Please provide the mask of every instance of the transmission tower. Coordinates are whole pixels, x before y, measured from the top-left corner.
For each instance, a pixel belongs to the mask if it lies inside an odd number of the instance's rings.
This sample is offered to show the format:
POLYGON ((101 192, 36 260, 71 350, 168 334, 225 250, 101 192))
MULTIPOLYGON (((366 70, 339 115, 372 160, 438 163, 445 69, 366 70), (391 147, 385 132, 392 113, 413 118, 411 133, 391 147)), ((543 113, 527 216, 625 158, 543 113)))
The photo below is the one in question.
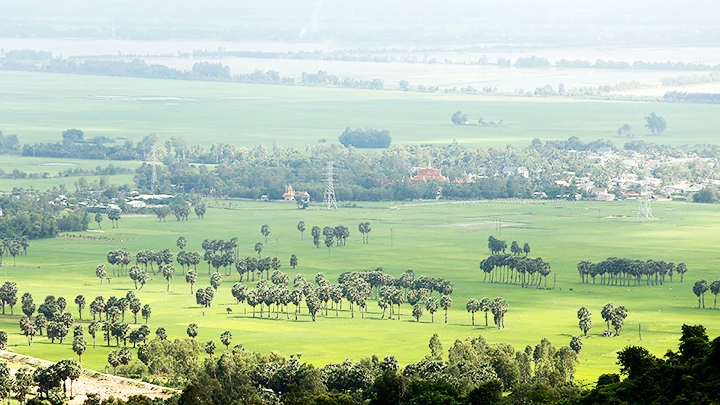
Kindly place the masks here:
POLYGON ((646 219, 653 219, 652 208, 650 202, 650 197, 647 191, 647 179, 644 184, 643 190, 640 195, 639 208, 637 214, 637 218, 646 219))
POLYGON ((648 219, 653 219, 654 217, 652 213, 652 208, 650 203, 650 199, 648 195, 643 195, 645 196, 641 196, 639 208, 637 214, 637 218, 648 219))
POLYGON ((157 181, 157 158, 156 153, 157 149, 153 144, 152 148, 151 157, 152 171, 151 184, 152 194, 155 194, 155 189, 157 181))
POLYGON ((326 174, 326 182, 327 180, 326 190, 324 196, 324 201, 327 205, 327 209, 338 209, 334 188, 334 171, 333 162, 331 161, 327 163, 326 174))

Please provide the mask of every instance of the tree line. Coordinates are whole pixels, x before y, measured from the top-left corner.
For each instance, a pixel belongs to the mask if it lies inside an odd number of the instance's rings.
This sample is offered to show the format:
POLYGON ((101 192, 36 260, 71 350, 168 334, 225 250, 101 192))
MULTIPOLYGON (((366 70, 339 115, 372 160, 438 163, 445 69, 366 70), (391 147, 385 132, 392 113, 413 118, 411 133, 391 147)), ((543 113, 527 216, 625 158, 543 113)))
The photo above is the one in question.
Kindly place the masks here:
POLYGON ((253 73, 232 74, 229 67, 220 63, 202 62, 195 62, 190 70, 183 70, 170 67, 160 64, 149 64, 144 60, 137 58, 129 61, 106 59, 77 60, 64 58, 53 58, 45 60, 31 60, 5 57, 0 58, 0 69, 5 70, 90 75, 149 78, 153 79, 219 81, 226 82, 294 85, 311 86, 324 86, 367 89, 383 89, 384 81, 378 78, 370 79, 361 79, 348 77, 342 78, 321 70, 316 73, 304 72, 299 78, 291 77, 281 77, 277 71, 267 71, 257 70, 253 73))
MULTIPOLYGON (((63 211, 63 207, 53 201, 57 198, 57 191, 36 192, 26 193, 16 189, 13 195, 0 196, 0 208, 3 214, 0 218, 0 239, 26 239, 30 240, 56 237, 59 232, 81 231, 86 230, 90 220, 87 212, 82 209, 63 211)), ((9 253, 6 246, 4 252, 9 253)))
POLYGON ((580 261, 576 267, 583 283, 588 283, 591 278, 594 285, 596 281, 596 277, 600 277, 599 284, 606 285, 613 285, 628 286, 633 285, 637 286, 641 284, 644 276, 646 285, 663 285, 666 275, 672 283, 673 274, 678 273, 680 276, 680 282, 683 282, 684 275, 688 270, 685 263, 678 263, 668 262, 649 259, 645 261, 636 259, 628 259, 612 257, 598 263, 593 263, 589 261, 580 261))
MULTIPOLYGON (((373 271, 347 272, 342 273, 335 284, 328 280, 323 273, 316 273, 314 281, 308 281, 304 274, 294 276, 290 290, 290 275, 275 269, 270 277, 258 281, 255 289, 251 290, 242 282, 235 283, 230 291, 238 304, 242 302, 246 313, 248 304, 252 309, 252 317, 256 317, 256 307, 259 307, 259 317, 272 317, 273 311, 276 319, 283 313, 290 320, 290 304, 294 305, 292 315, 296 321, 301 311, 301 305, 304 301, 308 313, 315 322, 318 314, 328 316, 331 309, 338 317, 345 301, 349 305, 351 319, 354 318, 356 309, 363 319, 368 311, 369 300, 375 300, 379 308, 383 311, 380 319, 396 319, 400 321, 402 304, 407 303, 412 307, 412 316, 419 322, 426 310, 430 314, 434 323, 434 314, 441 309, 445 311, 445 323, 449 322, 447 314, 452 302, 453 283, 443 278, 420 276, 416 277, 413 270, 408 270, 396 278, 379 268, 373 271)), ((196 295, 196 302, 202 305, 200 297, 207 293, 198 291, 196 295)))
POLYGON ((529 287, 534 286, 539 287, 543 280, 547 288, 547 277, 551 272, 551 266, 541 258, 529 258, 528 256, 531 251, 530 244, 526 242, 522 247, 517 241, 513 241, 510 246, 510 254, 506 254, 507 246, 507 242, 499 239, 489 235, 487 246, 491 253, 489 257, 480 261, 479 268, 483 271, 484 281, 516 284, 520 283, 522 287, 529 287))

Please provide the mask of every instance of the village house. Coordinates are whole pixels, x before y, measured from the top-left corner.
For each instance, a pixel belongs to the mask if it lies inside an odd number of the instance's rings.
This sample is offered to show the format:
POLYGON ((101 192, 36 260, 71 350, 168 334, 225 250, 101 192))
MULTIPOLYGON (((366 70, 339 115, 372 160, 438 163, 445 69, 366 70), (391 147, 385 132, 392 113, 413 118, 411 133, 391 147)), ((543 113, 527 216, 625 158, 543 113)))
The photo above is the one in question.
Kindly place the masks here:
POLYGON ((419 168, 415 169, 416 175, 410 178, 410 182, 422 181, 426 182, 431 181, 437 181, 448 182, 449 178, 442 175, 441 170, 439 169, 435 169, 431 167, 425 168, 419 168))

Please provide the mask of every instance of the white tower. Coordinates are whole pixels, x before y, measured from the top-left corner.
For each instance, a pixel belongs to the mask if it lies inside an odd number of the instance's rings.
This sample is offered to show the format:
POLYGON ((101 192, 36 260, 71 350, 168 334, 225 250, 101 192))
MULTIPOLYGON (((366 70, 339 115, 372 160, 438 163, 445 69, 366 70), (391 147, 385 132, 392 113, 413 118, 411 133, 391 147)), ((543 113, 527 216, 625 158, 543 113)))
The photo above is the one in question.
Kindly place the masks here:
POLYGON ((334 188, 334 174, 333 161, 327 163, 326 179, 327 183, 326 190, 324 196, 324 201, 327 205, 327 209, 338 209, 334 188))

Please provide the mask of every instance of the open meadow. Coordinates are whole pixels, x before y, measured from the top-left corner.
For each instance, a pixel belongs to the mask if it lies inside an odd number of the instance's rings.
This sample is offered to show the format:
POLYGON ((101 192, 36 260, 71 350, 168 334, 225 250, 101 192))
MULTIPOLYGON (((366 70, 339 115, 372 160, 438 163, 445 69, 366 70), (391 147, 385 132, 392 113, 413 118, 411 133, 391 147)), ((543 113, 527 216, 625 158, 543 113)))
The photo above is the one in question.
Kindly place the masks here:
MULTIPOLYGON (((302 353, 302 359, 318 365, 350 358, 395 354, 403 364, 416 361, 429 352, 427 344, 433 333, 438 333, 446 351, 455 340, 482 334, 490 342, 509 342, 519 350, 546 337, 556 345, 568 345, 571 335, 580 334, 575 313, 581 305, 591 309, 594 325, 580 355, 577 378, 589 382, 605 372, 616 372, 616 351, 630 344, 644 346, 657 356, 676 345, 682 323, 704 324, 711 338, 720 334, 720 310, 698 309, 691 285, 697 278, 718 279, 720 213, 715 206, 674 202, 654 203, 655 220, 635 220, 637 202, 565 202, 515 201, 464 203, 438 202, 362 204, 332 212, 316 206, 297 211, 294 204, 229 201, 212 201, 203 221, 194 216, 185 222, 158 223, 154 216, 124 216, 115 230, 104 220, 100 229, 92 222, 90 231, 32 242, 27 256, 18 256, 16 267, 8 255, 4 259, 7 280, 17 281, 20 295, 31 291, 37 305, 49 294, 66 297, 69 309, 78 319, 74 297, 82 293, 89 303, 97 295, 121 297, 134 286, 128 277, 112 277, 111 283, 102 285, 93 271, 110 250, 123 247, 133 254, 141 249, 170 249, 177 254, 176 239, 183 234, 188 240, 187 250, 201 251, 202 239, 227 239, 238 237, 241 257, 255 255, 254 244, 263 240, 259 227, 269 223, 271 231, 262 256, 278 256, 291 279, 300 272, 312 281, 316 272, 324 272, 333 283, 342 271, 382 269, 395 276, 410 268, 418 275, 445 277, 455 284, 448 325, 443 323, 442 309, 436 313, 434 324, 428 312, 416 323, 407 304, 402 305, 402 320, 380 319, 382 312, 373 299, 364 318, 352 318, 346 302, 338 318, 333 312, 312 322, 303 304, 300 320, 252 317, 250 308, 244 313, 242 304, 236 304, 229 290, 238 279, 237 273, 224 278, 211 309, 199 308, 178 266, 168 294, 163 275, 155 275, 137 295, 143 303, 152 305, 151 331, 164 326, 170 338, 185 337, 186 326, 193 321, 199 325, 199 341, 218 340, 222 330, 233 331, 232 344, 243 344, 247 349, 265 352, 277 350, 290 354, 302 353), (541 257, 552 265, 547 290, 485 282, 477 263, 489 254, 486 247, 489 234, 508 241, 530 242, 533 257, 541 257), (689 269, 682 284, 678 275, 659 286, 608 286, 581 284, 576 267, 579 260, 599 261, 610 256, 685 262, 689 269), (498 331, 492 324, 485 328, 483 312, 476 314, 476 326, 472 326, 464 305, 468 298, 504 297, 509 303, 505 330, 498 331), (351 234, 346 247, 314 248, 310 234, 311 226, 348 225, 351 234), (620 337, 608 338, 599 336, 606 327, 599 312, 606 302, 627 306, 629 314, 620 337), (356 224, 368 220, 372 227, 367 245, 363 244, 356 224), (290 254, 298 255, 299 265, 295 271, 287 264, 290 254), (303 241, 295 226, 302 219, 307 226, 303 241), (642 342, 637 333, 641 324, 642 342), (505 225, 498 229, 498 219, 505 225)), ((18 328, 20 304, 15 307, 15 316, 0 317, 0 328, 9 332, 11 350, 49 360, 74 357, 70 339, 55 345, 39 335, 30 348, 18 328)), ((106 366, 108 349, 99 333, 97 349, 89 348, 84 356, 83 366, 101 370, 106 366)), ((209 285, 207 263, 199 264, 196 288, 209 285)), ((711 309, 713 296, 708 292, 706 302, 711 309)), ((92 317, 86 307, 83 323, 92 317)))
POLYGON ((523 98, 452 94, 428 94, 413 92, 341 89, 162 80, 0 71, 0 131, 6 134, 18 134, 21 143, 61 141, 61 132, 69 128, 81 128, 88 138, 100 135, 122 140, 138 141, 150 133, 157 133, 162 143, 173 136, 185 136, 190 144, 230 143, 245 146, 277 144, 302 150, 323 140, 333 143, 346 127, 371 127, 389 130, 395 144, 447 144, 453 141, 472 146, 528 146, 534 137, 542 140, 561 139, 577 136, 584 141, 608 138, 618 145, 647 134, 643 117, 653 112, 666 118, 669 127, 660 137, 641 137, 652 142, 677 145, 716 142, 720 116, 720 105, 593 101, 563 99, 523 98), (472 123, 482 117, 486 122, 503 120, 505 127, 455 126, 449 119, 457 109, 466 114, 472 123), (631 124, 635 138, 621 137, 614 132, 625 123, 631 124))

